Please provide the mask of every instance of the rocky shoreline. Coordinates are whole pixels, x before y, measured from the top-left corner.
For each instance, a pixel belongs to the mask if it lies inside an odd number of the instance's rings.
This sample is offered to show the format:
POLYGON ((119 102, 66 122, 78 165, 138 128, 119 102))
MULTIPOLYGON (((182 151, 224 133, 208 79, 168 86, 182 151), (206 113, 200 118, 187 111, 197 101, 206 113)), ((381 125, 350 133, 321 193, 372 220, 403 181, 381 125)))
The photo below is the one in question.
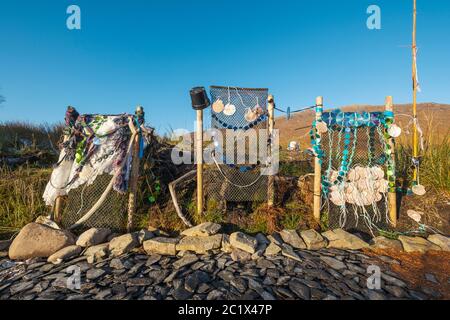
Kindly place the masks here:
MULTIPOLYGON (((413 290, 406 280, 391 270, 388 265, 401 263, 387 256, 371 257, 359 249, 388 248, 407 251, 448 250, 448 238, 441 236, 428 240, 405 237, 399 240, 380 238, 373 239, 371 245, 357 237, 340 229, 319 233, 313 230, 298 232, 291 230, 285 230, 269 236, 259 234, 254 237, 240 232, 227 235, 219 233, 222 226, 211 223, 207 223, 184 231, 178 238, 171 238, 159 230, 152 229, 114 237, 106 229, 91 229, 76 239, 71 239, 67 232, 39 224, 33 224, 20 233, 10 246, 0 246, 0 299, 37 300, 104 300, 128 299, 145 300, 218 300, 260 300, 289 299, 316 300, 354 299, 363 300, 398 299, 441 299, 440 293, 429 288, 413 290), (43 232, 56 233, 64 244, 57 252, 43 254, 43 241, 36 242, 36 237, 43 237, 43 232), (380 288, 373 288, 373 272, 377 267, 380 272, 380 288), (35 247, 23 249, 19 243, 35 240, 35 247), (14 257, 32 255, 24 262, 9 260, 14 257)), ((432 282, 436 280, 431 273, 428 280, 432 282)))

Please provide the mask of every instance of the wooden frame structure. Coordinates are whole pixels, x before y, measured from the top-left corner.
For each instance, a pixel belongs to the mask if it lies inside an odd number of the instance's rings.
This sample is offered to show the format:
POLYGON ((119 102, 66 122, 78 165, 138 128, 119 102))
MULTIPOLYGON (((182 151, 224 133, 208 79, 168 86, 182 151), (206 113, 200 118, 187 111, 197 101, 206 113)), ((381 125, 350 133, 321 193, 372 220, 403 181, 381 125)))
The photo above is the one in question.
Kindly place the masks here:
MULTIPOLYGON (((321 184, 322 180, 322 170, 319 157, 316 156, 314 160, 314 193, 313 214, 316 221, 320 223, 321 218, 322 196, 322 188, 321 184)), ((397 201, 396 192, 388 192, 389 215, 392 227, 396 227, 397 223, 397 201)), ((316 97, 316 115, 315 120, 319 120, 321 115, 317 111, 318 107, 323 107, 323 97, 316 97)), ((386 111, 394 111, 393 102, 392 96, 386 97, 385 108, 386 111)), ((388 143, 393 151, 390 156, 394 164, 395 169, 395 145, 394 138, 390 138, 388 143)))
MULTIPOLYGON (((137 196, 140 165, 140 149, 142 136, 139 133, 139 129, 131 118, 128 123, 131 133, 130 143, 129 144, 127 153, 131 153, 132 157, 131 170, 129 180, 129 190, 127 210, 127 222, 126 226, 127 232, 131 232, 133 228, 133 219, 136 209, 137 196)), ((108 194, 112 191, 114 179, 115 179, 116 175, 114 175, 106 189, 100 198, 92 208, 79 220, 68 229, 74 229, 90 218, 104 202, 108 194)), ((63 203, 64 196, 58 196, 55 201, 53 208, 53 220, 58 223, 60 223, 62 219, 63 203)), ((65 134, 64 141, 67 141, 68 138, 65 134)), ((140 109, 143 113, 143 108, 140 109)))

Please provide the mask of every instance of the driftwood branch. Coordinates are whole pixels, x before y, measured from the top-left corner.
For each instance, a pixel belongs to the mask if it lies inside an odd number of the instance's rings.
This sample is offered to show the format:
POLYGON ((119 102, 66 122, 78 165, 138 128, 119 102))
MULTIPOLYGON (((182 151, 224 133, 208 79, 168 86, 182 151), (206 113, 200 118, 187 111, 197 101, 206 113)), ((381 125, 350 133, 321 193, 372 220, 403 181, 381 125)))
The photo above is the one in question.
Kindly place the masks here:
POLYGON ((177 213, 180 218, 188 227, 192 227, 193 226, 191 222, 185 217, 178 203, 178 201, 176 195, 175 188, 177 184, 192 177, 196 175, 197 171, 196 170, 192 170, 186 174, 181 177, 170 183, 169 184, 169 189, 175 209, 177 213))

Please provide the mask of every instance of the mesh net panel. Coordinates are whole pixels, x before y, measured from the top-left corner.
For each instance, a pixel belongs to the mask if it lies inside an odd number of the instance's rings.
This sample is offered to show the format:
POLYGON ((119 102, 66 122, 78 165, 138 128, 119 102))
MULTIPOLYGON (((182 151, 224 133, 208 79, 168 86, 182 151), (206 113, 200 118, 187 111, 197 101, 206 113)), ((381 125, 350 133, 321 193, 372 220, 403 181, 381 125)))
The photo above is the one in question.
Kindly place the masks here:
MULTIPOLYGON (((376 127, 374 127, 375 134, 371 137, 369 127, 357 127, 355 152, 351 167, 359 166, 364 167, 380 166, 383 167, 385 163, 384 145, 376 127), (369 152, 371 148, 372 152, 369 152)), ((366 233, 371 232, 361 213, 356 214, 353 205, 347 203, 345 206, 347 210, 345 226, 342 225, 342 218, 341 207, 336 205, 331 201, 323 200, 324 206, 322 210, 328 217, 329 228, 333 229, 342 227, 347 230, 358 231, 366 233)), ((322 174, 324 174, 329 166, 330 157, 333 170, 338 170, 341 162, 344 148, 344 138, 345 132, 341 126, 336 125, 328 128, 328 132, 322 135, 322 139, 321 143, 324 154, 322 166, 322 174)), ((376 210, 371 206, 365 206, 364 208, 374 225, 380 229, 387 230, 390 226, 389 222, 387 218, 388 212, 387 194, 382 199, 374 204, 378 210, 376 210), (376 212, 380 213, 377 216, 376 212)), ((351 133, 350 152, 353 150, 353 145, 355 138, 351 133)), ((376 232, 376 228, 372 228, 372 232, 376 232)))
MULTIPOLYGON (((62 219, 62 224, 65 229, 75 224, 80 219, 95 205, 102 195, 112 179, 111 175, 105 174, 98 177, 92 185, 83 185, 69 192, 67 199, 67 203, 64 209, 62 219)), ((105 201, 93 215, 84 223, 80 226, 80 230, 94 227, 99 228, 108 228, 116 232, 126 231, 128 194, 120 194, 113 190, 108 193, 105 201)))
POLYGON ((234 152, 234 159, 237 160, 237 149, 235 141, 235 136, 241 137, 246 136, 246 132, 251 129, 256 130, 256 141, 246 138, 245 156, 245 160, 240 162, 235 165, 221 164, 221 162, 227 163, 226 159, 218 159, 218 165, 211 165, 206 167, 205 174, 205 189, 208 197, 221 201, 239 202, 248 201, 263 201, 267 200, 267 189, 268 177, 261 174, 261 164, 265 164, 266 159, 259 158, 259 164, 251 163, 251 159, 248 148, 250 143, 258 143, 258 149, 260 152, 260 146, 266 144, 267 146, 267 135, 262 139, 260 129, 267 133, 267 117, 258 118, 259 120, 255 122, 249 122, 245 119, 245 115, 249 108, 252 109, 259 105, 266 116, 267 110, 268 89, 250 89, 230 87, 222 87, 212 86, 211 93, 212 103, 221 100, 224 105, 231 104, 236 107, 236 112, 232 115, 226 115, 224 112, 216 113, 212 111, 212 120, 211 124, 212 128, 220 130, 223 134, 223 156, 228 157, 234 152), (229 149, 232 144, 234 147, 229 149))

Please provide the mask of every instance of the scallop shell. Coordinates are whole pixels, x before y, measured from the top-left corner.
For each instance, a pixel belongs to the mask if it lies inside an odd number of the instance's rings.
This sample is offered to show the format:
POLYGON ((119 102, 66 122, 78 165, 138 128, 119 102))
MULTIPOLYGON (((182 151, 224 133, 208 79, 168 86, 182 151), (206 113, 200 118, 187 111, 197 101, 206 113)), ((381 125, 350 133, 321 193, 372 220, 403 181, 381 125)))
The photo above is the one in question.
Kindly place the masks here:
POLYGON ((321 134, 326 133, 328 130, 327 124, 325 122, 321 121, 320 121, 316 123, 316 127, 317 131, 321 134))
POLYGON ((224 104, 222 100, 219 99, 215 101, 212 106, 212 110, 216 113, 221 113, 224 109, 225 108, 224 104))

